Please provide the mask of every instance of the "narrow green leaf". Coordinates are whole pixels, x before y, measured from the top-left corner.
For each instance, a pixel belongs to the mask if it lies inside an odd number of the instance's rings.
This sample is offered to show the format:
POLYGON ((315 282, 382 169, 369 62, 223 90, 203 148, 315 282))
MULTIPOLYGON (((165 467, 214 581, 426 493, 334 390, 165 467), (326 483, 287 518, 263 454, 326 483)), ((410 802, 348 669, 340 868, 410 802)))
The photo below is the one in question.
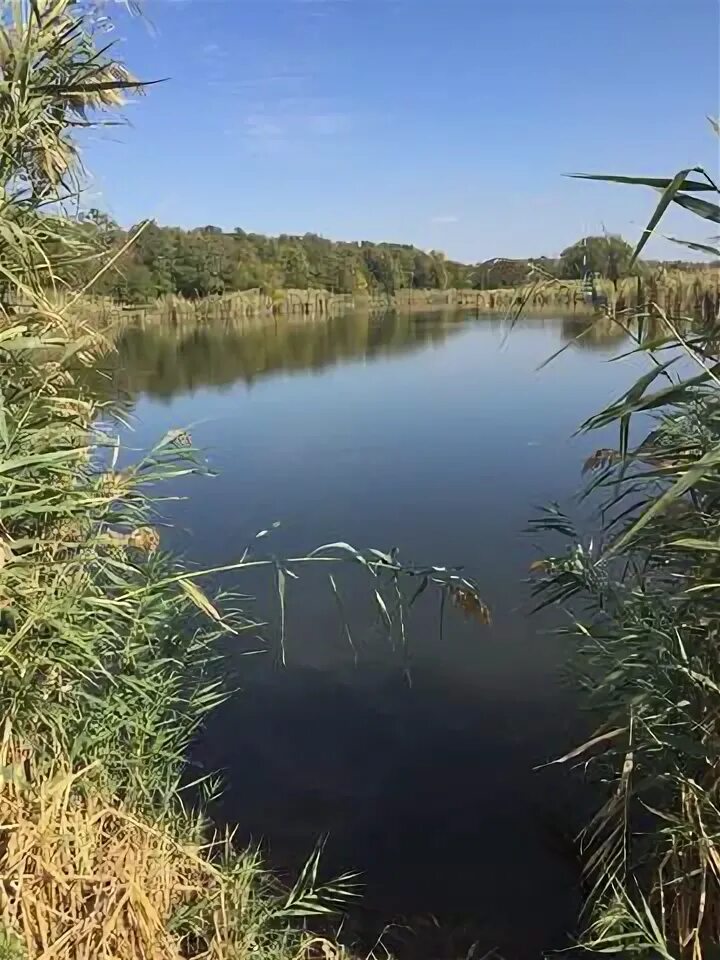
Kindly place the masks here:
POLYGON ((41 466, 52 463, 57 463, 64 460, 69 461, 87 453, 90 448, 86 446, 77 448, 71 448, 64 450, 48 452, 26 457, 18 457, 5 461, 0 461, 0 474, 11 472, 16 469, 29 466, 41 466))
MULTIPOLYGON (((566 175, 573 178, 616 183, 647 186, 657 189, 665 190, 672 184, 674 179, 612 175, 586 174, 575 173, 566 175)), ((714 190, 713 186, 709 183, 701 181, 683 179, 678 189, 685 191, 699 192, 714 190)), ((688 172, 704 172, 701 167, 689 168, 683 172, 684 177, 688 172)))
POLYGON ((661 198, 644 231, 636 247, 630 262, 630 267, 634 264, 670 204, 674 200, 681 189, 687 175, 692 168, 688 168, 677 173, 663 191, 661 198))
POLYGON ((377 589, 374 591, 377 604, 386 623, 390 627, 392 624, 392 620, 386 605, 381 595, 377 589))
POLYGON ((180 581, 180 586, 182 590, 196 606, 199 609, 215 621, 222 622, 222 618, 220 614, 204 593, 192 580, 187 579, 180 581))
POLYGON ((280 610, 280 638, 281 660, 284 667, 286 664, 286 575, 279 563, 275 563, 276 577, 276 586, 278 595, 280 610))
POLYGON ((711 678, 694 670, 681 666, 680 671, 696 682, 703 686, 707 689, 720 696, 720 686, 711 678))
POLYGON ((579 333, 541 362, 536 368, 536 372, 539 372, 555 360, 563 353, 570 348, 584 336, 588 334, 593 328, 591 324, 579 333))
POLYGON ((694 538, 683 538, 669 542, 669 546, 678 547, 687 549, 711 552, 720 552, 720 541, 712 541, 694 538))
POLYGON ((357 650, 354 642, 341 596, 334 577, 331 573, 329 579, 336 602, 344 631, 348 644, 353 652, 356 664, 358 659, 357 650))
POLYGON ((677 194, 671 198, 674 202, 701 217, 715 223, 720 223, 720 207, 718 204, 709 202, 695 197, 688 196, 681 194, 677 194))
POLYGON ((662 512, 673 502, 683 495, 700 481, 708 472, 717 468, 720 464, 720 443, 707 453, 682 475, 679 480, 651 505, 625 533, 608 548, 607 555, 616 553, 629 542, 656 516, 662 512))
MULTIPOLYGON (((666 190, 673 181, 663 177, 625 177, 599 173, 569 173, 565 175, 576 180, 599 180, 609 183, 628 183, 643 187, 653 187, 657 190, 666 190)), ((709 183, 705 183, 701 180, 683 180, 680 186, 680 190, 696 191, 698 192, 715 189, 709 183)), ((691 167, 684 173, 703 173, 702 167, 691 167)))
MULTIPOLYGON (((700 386, 720 373, 720 362, 712 367, 693 377, 644 396, 642 394, 648 383, 646 374, 640 381, 646 381, 643 390, 636 391, 637 383, 622 401, 610 407, 589 420, 580 428, 584 431, 598 428, 620 418, 626 414, 655 409, 660 406, 670 405, 687 397, 692 389, 700 386)), ((655 368, 659 374, 667 364, 655 368)))
POLYGON ((9 443, 9 437, 6 418, 4 398, 1 386, 0 387, 0 438, 7 449, 9 443))
POLYGON ((562 756, 551 761, 546 765, 562 764, 570 760, 582 755, 595 746, 606 741, 614 739, 627 732, 628 727, 620 727, 596 736, 562 756))
POLYGON ((720 248, 713 247, 708 245, 697 242, 687 241, 673 237, 668 236, 667 239, 674 243, 679 244, 698 252, 703 252, 716 257, 720 257, 720 248))

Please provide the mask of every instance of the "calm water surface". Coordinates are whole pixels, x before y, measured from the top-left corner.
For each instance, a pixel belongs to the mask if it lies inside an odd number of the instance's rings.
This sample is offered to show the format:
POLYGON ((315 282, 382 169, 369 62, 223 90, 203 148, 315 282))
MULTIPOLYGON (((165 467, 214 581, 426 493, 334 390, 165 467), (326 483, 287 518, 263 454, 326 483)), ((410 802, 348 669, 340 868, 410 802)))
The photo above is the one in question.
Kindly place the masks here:
POLYGON ((409 651, 395 650, 381 631, 367 580, 348 571, 335 572, 342 595, 342 617, 324 572, 311 571, 289 586, 285 668, 277 664, 277 614, 270 577, 227 576, 221 586, 253 594, 252 615, 271 624, 262 634, 270 654, 245 658, 249 637, 232 646, 228 674, 241 689, 211 722, 192 760, 198 767, 224 769, 227 787, 216 817, 240 824, 242 837, 264 842, 275 868, 291 870, 308 855, 319 835, 327 835, 326 870, 353 868, 362 872, 366 898, 349 921, 349 934, 371 939, 393 920, 412 928, 394 930, 388 938, 406 957, 465 957, 474 942, 477 957, 494 946, 510 960, 564 945, 577 911, 578 871, 568 838, 582 816, 583 794, 556 769, 533 771, 582 735, 583 718, 559 670, 569 650, 545 631, 558 620, 529 615, 528 567, 538 553, 526 524, 539 506, 553 500, 572 508, 584 458, 609 438, 571 437, 581 420, 621 393, 632 373, 626 363, 607 363, 624 345, 601 322, 576 345, 572 342, 587 320, 525 317, 511 332, 502 318, 431 314, 408 317, 350 316, 328 322, 233 324, 191 329, 154 325, 126 330, 119 343, 115 380, 132 401, 130 445, 145 450, 172 428, 189 427, 216 477, 183 479, 166 491, 189 499, 162 504, 163 517, 175 525, 164 540, 202 566, 233 562, 260 529, 273 529, 256 547, 261 553, 294 556, 338 539, 361 547, 398 548, 405 560, 462 565, 480 584, 495 619, 488 629, 449 612, 441 635, 436 599, 423 596, 408 621, 409 651), (540 372, 540 363, 568 343, 570 348, 540 372), (349 646, 343 622, 350 622, 357 654, 349 646))

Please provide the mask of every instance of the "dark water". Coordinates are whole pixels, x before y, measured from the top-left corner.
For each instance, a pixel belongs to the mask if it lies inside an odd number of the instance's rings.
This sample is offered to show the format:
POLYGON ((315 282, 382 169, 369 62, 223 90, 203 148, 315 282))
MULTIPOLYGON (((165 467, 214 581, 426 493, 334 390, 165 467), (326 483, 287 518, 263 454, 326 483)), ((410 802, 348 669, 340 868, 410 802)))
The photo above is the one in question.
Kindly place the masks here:
MULTIPOLYGON (((387 935, 403 956, 451 958, 496 948, 508 958, 538 957, 542 949, 565 946, 578 909, 578 872, 570 837, 583 815, 584 793, 557 768, 533 770, 581 737, 584 722, 572 691, 560 676, 567 643, 544 632, 558 617, 529 615, 528 567, 538 553, 525 527, 539 505, 555 500, 572 507, 584 458, 609 437, 571 437, 581 420, 618 395, 633 375, 626 363, 607 363, 623 344, 600 322, 575 345, 586 319, 524 318, 511 332, 502 318, 436 314, 410 317, 351 316, 334 321, 185 329, 151 325, 122 334, 114 378, 133 401, 131 445, 145 449, 172 428, 188 427, 218 476, 180 480, 168 491, 190 499, 162 505, 163 515, 177 527, 165 540, 201 565, 233 562, 261 528, 273 530, 256 549, 279 556, 299 555, 322 543, 344 540, 360 547, 397 548, 408 561, 461 564, 479 583, 494 616, 488 628, 449 612, 441 634, 436 599, 423 596, 407 622, 408 647, 393 646, 382 632, 367 579, 338 569, 342 616, 324 573, 311 570, 289 585, 285 668, 273 656, 243 657, 249 638, 237 642, 227 673, 242 690, 213 718, 192 760, 200 769, 224 769, 227 789, 215 812, 218 819, 239 824, 242 838, 265 842, 271 864, 290 871, 308 855, 319 835, 328 835, 325 870, 357 869, 362 873, 365 900, 348 921, 347 935, 370 941, 393 920, 406 926, 387 935), (537 365, 566 344, 569 348, 542 372, 537 365), (350 622, 355 652, 349 644, 343 623, 350 622)), ((277 653, 277 611, 269 576, 225 576, 222 586, 253 594, 252 616, 271 622, 262 641, 277 653)))

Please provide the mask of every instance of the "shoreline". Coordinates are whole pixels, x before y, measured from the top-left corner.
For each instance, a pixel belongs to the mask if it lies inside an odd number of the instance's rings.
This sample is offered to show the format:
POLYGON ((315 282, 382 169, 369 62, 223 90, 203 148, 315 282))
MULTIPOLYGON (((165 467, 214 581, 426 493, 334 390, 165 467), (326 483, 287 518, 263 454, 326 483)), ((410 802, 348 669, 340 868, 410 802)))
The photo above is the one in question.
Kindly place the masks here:
POLYGON ((99 318, 111 323, 123 318, 151 319, 155 317, 176 322, 192 318, 197 321, 231 320, 237 318, 285 317, 289 318, 337 316, 349 311, 373 312, 392 310, 403 312, 474 309, 479 312, 514 312, 520 309, 534 311, 557 310, 589 316, 605 317, 644 304, 701 318, 716 317, 720 311, 720 270, 712 283, 703 283, 696 279, 690 284, 677 277, 651 278, 645 283, 634 277, 621 280, 616 287, 606 281, 598 281, 598 291, 607 298, 607 306, 601 310, 584 301, 581 281, 566 281, 549 284, 541 282, 522 286, 486 290, 458 289, 398 290, 394 294, 370 295, 365 293, 339 294, 320 289, 276 291, 273 295, 256 289, 197 299, 189 299, 172 295, 144 304, 123 304, 103 298, 87 298, 83 303, 81 312, 84 318, 99 318))

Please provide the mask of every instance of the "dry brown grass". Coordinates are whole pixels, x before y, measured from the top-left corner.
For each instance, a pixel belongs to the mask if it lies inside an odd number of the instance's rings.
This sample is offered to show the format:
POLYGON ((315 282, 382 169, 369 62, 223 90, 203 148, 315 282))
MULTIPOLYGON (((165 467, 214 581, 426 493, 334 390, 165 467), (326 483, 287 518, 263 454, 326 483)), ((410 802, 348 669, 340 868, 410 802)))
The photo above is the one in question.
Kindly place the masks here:
POLYGON ((17 776, 4 780, 0 794, 0 817, 2 821, 2 846, 0 860, 0 900, 2 921, 23 943, 31 960, 137 960, 143 958, 178 960, 181 956, 178 940, 167 932, 167 922, 182 901, 214 881, 212 869, 198 857, 197 852, 183 849, 168 834, 134 818, 118 804, 109 804, 99 797, 80 796, 75 787, 79 775, 63 772, 38 782, 19 781, 17 764, 11 766, 17 776))
MULTIPOLYGON (((230 960, 250 953, 237 937, 238 915, 238 874, 233 875, 233 891, 226 890, 227 876, 208 859, 208 848, 179 843, 165 825, 143 822, 119 802, 102 797, 88 788, 87 771, 58 770, 54 776, 33 779, 28 758, 5 742, 0 759, 3 777, 0 786, 0 921, 25 947, 28 960, 192 960, 230 960), (183 907, 191 910, 203 903, 205 935, 188 939, 187 929, 173 933, 173 921, 183 907)), ((251 900, 252 869, 248 871, 247 903, 251 900)), ((253 923, 248 924, 249 940, 253 923)))
MULTIPOLYGON (((610 281, 597 280, 596 289, 606 297, 612 312, 626 310, 646 304, 654 304, 662 310, 695 317, 715 318, 720 310, 720 268, 711 266, 693 271, 659 268, 640 280, 636 276, 620 279, 616 289, 610 281)), ((551 308, 593 310, 584 304, 581 281, 538 279, 524 286, 473 292, 459 291, 469 306, 474 296, 474 305, 483 310, 513 310, 524 304, 526 309, 539 310, 551 308)))
POLYGON ((233 852, 229 838, 205 844, 201 823, 189 830, 187 814, 175 821, 186 837, 188 833, 199 839, 179 841, 169 817, 150 822, 94 787, 92 767, 74 771, 60 766, 53 775, 34 776, 28 753, 19 749, 7 730, 0 748, 0 934, 16 941, 27 960, 248 960, 348 960, 344 949, 297 926, 297 917, 325 913, 307 882, 287 892, 263 871, 256 851, 233 852))

